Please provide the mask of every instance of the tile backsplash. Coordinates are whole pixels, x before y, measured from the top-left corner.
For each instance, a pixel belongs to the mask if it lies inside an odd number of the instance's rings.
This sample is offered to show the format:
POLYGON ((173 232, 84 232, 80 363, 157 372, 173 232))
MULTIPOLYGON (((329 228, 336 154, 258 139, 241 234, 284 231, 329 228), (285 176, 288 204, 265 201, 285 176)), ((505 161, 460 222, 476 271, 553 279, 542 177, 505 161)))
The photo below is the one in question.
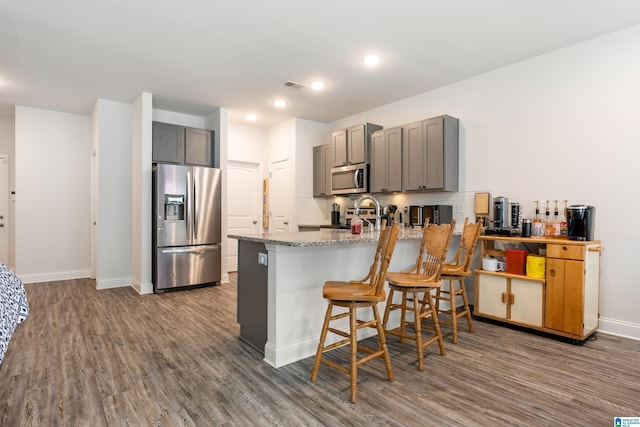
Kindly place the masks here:
MULTIPOLYGON (((453 205, 453 216, 456 221, 456 231, 461 231, 465 216, 469 218, 471 222, 475 221, 474 205, 476 192, 484 192, 490 190, 479 190, 471 192, 449 192, 427 193, 402 193, 391 195, 373 195, 382 206, 390 204, 397 205, 399 211, 410 205, 453 205)), ((352 207, 354 202, 358 197, 339 197, 323 199, 297 198, 297 224, 330 224, 330 213, 333 202, 341 205, 341 214, 343 218, 347 208, 352 207)))

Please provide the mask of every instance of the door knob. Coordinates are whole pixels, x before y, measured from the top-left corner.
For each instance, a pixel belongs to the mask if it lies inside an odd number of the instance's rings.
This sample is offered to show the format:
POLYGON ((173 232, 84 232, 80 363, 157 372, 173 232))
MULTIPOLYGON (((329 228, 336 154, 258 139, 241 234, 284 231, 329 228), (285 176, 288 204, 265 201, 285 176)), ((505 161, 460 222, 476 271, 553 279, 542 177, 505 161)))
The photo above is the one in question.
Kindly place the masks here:
POLYGON ((253 220, 252 222, 253 224, 257 224, 257 220, 253 220))
POLYGON ((288 225, 289 224, 288 221, 284 221, 284 225, 288 225))

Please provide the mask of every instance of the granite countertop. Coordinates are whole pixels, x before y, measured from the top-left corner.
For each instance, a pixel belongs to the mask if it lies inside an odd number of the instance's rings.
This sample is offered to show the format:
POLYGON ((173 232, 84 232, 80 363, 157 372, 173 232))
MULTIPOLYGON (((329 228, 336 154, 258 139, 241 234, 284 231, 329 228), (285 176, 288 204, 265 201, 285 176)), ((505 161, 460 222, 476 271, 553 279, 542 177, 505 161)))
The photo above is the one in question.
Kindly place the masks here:
MULTIPOLYGON (((322 229, 318 231, 292 232, 261 233, 251 234, 229 234, 228 237, 240 240, 269 244, 299 247, 364 243, 377 242, 379 236, 379 232, 370 233, 366 231, 358 235, 351 234, 350 230, 322 229)), ((422 239, 422 229, 402 228, 399 233, 398 240, 422 239)))

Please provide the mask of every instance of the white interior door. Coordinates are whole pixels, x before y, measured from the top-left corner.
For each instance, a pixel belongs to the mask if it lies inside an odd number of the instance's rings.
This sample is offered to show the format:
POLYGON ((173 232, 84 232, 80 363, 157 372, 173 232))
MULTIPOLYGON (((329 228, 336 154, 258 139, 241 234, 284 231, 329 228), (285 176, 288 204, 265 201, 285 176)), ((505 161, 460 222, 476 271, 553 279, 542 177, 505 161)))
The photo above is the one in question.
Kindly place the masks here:
POLYGON ((9 267, 9 209, 8 201, 9 187, 9 175, 8 171, 9 167, 8 155, 0 155, 0 262, 8 267, 9 267))
MULTIPOLYGON (((261 222, 260 214, 261 208, 262 173, 260 165, 256 163, 229 161, 227 167, 227 185, 228 189, 227 210, 227 234, 255 233, 260 230, 261 222)), ((236 239, 227 238, 227 271, 237 271, 238 246, 236 239)))
POLYGON ((290 161, 288 159, 271 163, 270 193, 270 209, 271 213, 270 224, 270 232, 291 231, 291 190, 290 167, 290 161))

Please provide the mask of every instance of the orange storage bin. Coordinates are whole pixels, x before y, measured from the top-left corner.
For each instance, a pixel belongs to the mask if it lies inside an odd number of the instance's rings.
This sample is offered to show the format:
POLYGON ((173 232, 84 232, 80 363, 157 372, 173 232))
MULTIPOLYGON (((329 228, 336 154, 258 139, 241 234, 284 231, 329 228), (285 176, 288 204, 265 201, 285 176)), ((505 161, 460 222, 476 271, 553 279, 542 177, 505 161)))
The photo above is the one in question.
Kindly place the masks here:
POLYGON ((523 250, 506 249, 506 273, 514 274, 525 275, 525 268, 528 251, 523 250))

